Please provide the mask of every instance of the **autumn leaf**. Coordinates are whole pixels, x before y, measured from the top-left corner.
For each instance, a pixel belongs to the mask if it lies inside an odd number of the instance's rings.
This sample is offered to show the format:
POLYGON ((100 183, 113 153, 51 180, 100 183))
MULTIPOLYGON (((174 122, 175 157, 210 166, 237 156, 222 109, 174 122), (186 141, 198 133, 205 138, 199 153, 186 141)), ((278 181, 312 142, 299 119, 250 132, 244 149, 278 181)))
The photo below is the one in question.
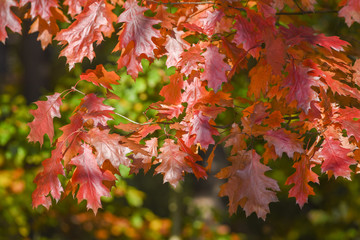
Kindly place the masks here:
POLYGON ((247 217, 254 212, 261 218, 265 220, 266 214, 269 213, 269 202, 277 202, 276 191, 281 191, 276 181, 264 175, 266 171, 270 170, 270 168, 260 163, 260 156, 254 151, 239 151, 237 155, 229 158, 233 165, 222 170, 215 176, 218 178, 229 178, 228 182, 220 186, 219 196, 228 196, 229 200, 229 210, 230 214, 234 214, 236 211, 239 205, 244 209, 247 217))
POLYGON ((360 6, 359 1, 355 0, 346 0, 346 2, 345 6, 341 9, 340 8, 339 15, 340 17, 344 17, 345 19, 346 24, 350 27, 354 22, 356 22, 360 23, 360 6))
POLYGON ((12 12, 10 8, 14 6, 18 6, 18 5, 17 1, 13 0, 7 0, 3 1, 0 1, 0 14, 1 18, 0 25, 0 41, 5 44, 5 41, 8 35, 7 36, 6 27, 10 29, 14 32, 21 33, 21 23, 22 21, 12 12))
POLYGON ((303 153, 304 151, 303 147, 302 146, 302 142, 299 138, 298 135, 287 130, 285 130, 281 128, 282 129, 268 131, 264 136, 264 138, 268 143, 270 146, 274 146, 275 147, 275 151, 278 156, 281 157, 283 153, 285 153, 291 158, 293 157, 295 152, 299 153, 303 153))
POLYGON ((249 75, 251 79, 247 94, 251 97, 253 94, 256 99, 259 99, 261 96, 261 92, 264 96, 267 93, 269 86, 269 85, 271 78, 271 70, 272 70, 271 66, 263 63, 264 62, 259 62, 257 65, 250 70, 249 75))
POLYGON ((199 63, 203 63, 205 58, 201 55, 202 51, 201 47, 198 45, 196 45, 188 49, 188 51, 185 51, 181 53, 181 60, 178 62, 177 67, 178 67, 182 70, 179 71, 187 76, 194 70, 195 71, 199 69, 199 63))
POLYGON ((159 94, 165 98, 164 103, 173 104, 175 104, 176 105, 181 103, 181 90, 183 87, 184 82, 182 78, 182 75, 177 72, 177 73, 174 74, 170 76, 170 83, 162 88, 159 94))
POLYGON ((311 169, 313 166, 306 155, 301 155, 301 159, 299 161, 295 162, 293 166, 296 170, 287 180, 285 184, 290 185, 294 184, 294 186, 290 189, 289 193, 289 197, 295 197, 298 205, 302 208, 305 203, 307 203, 309 195, 315 195, 313 188, 308 184, 310 182, 319 183, 318 176, 315 172, 311 169))
POLYGON ((79 184, 80 186, 76 196, 80 202, 87 199, 87 208, 93 210, 96 215, 98 208, 101 208, 101 204, 100 197, 105 196, 110 197, 110 193, 108 189, 103 185, 102 181, 113 181, 117 179, 108 171, 102 172, 99 167, 97 163, 95 155, 92 152, 92 148, 87 144, 83 144, 78 156, 73 158, 70 163, 71 164, 77 166, 73 174, 72 179, 72 184, 79 184))
POLYGON ((111 84, 117 85, 120 78, 114 71, 109 72, 104 68, 102 64, 98 64, 100 65, 97 65, 95 70, 91 70, 91 69, 88 70, 84 73, 80 75, 80 80, 85 80, 94 84, 98 86, 100 85, 106 88, 111 89, 112 89, 111 84))
POLYGON ((155 170, 157 174, 162 173, 163 175, 163 182, 169 182, 175 189, 179 181, 183 179, 183 174, 186 172, 191 172, 191 168, 187 164, 184 158, 188 155, 184 152, 180 151, 179 145, 175 144, 174 140, 170 139, 166 139, 163 146, 159 149, 161 153, 157 156, 160 160, 160 164, 155 170))
POLYGON ((206 51, 203 55, 205 59, 205 62, 204 71, 201 75, 200 79, 203 80, 207 80, 208 84, 209 87, 214 89, 215 93, 216 92, 220 89, 221 85, 223 82, 227 82, 227 79, 226 72, 231 70, 231 67, 226 63, 223 60, 226 56, 220 53, 219 54, 219 49, 215 46, 211 44, 209 44, 206 51))
POLYGON ((190 121, 190 130, 189 134, 191 135, 195 135, 196 137, 194 141, 194 143, 200 143, 201 147, 207 149, 210 144, 214 144, 215 142, 212 136, 213 135, 217 135, 219 134, 217 130, 211 126, 209 122, 210 118, 211 117, 204 116, 201 110, 198 113, 194 114, 193 118, 190 121))
POLYGON ((76 16, 76 21, 71 24, 68 28, 62 30, 56 35, 55 40, 58 40, 63 45, 67 46, 61 51, 60 56, 65 56, 69 65, 69 69, 72 69, 76 63, 82 62, 83 58, 87 57, 91 62, 95 56, 93 47, 93 43, 100 44, 103 40, 103 35, 109 37, 114 30, 112 23, 116 21, 116 16, 112 11, 113 7, 105 2, 104 0, 91 0, 80 14, 76 16))
POLYGON ((63 192, 63 188, 59 179, 58 180, 58 175, 65 175, 63 167, 61 163, 62 155, 62 151, 60 146, 52 151, 51 157, 43 161, 42 164, 44 168, 42 172, 41 172, 35 177, 34 182, 37 186, 35 190, 32 194, 33 203, 32 203, 34 208, 39 207, 37 206, 42 205, 49 209, 51 203, 51 199, 49 193, 57 202, 61 196, 61 192, 63 192))
POLYGON ((175 29, 171 31, 171 33, 166 36, 165 48, 167 51, 166 55, 167 55, 166 65, 168 68, 172 66, 176 66, 181 59, 181 55, 184 51, 184 50, 189 48, 189 44, 181 38, 184 33, 183 31, 179 31, 175 29))
POLYGON ((60 107, 62 103, 61 96, 60 98, 60 93, 56 93, 48 97, 46 101, 38 101, 34 103, 39 107, 35 110, 30 110, 30 113, 34 116, 34 120, 28 124, 30 128, 30 132, 27 139, 31 142, 39 142, 42 147, 43 142, 43 138, 46 133, 49 137, 51 144, 54 136, 54 132, 53 119, 55 117, 61 118, 60 107))
POLYGON ((36 18, 38 16, 46 21, 49 21, 52 15, 51 10, 51 8, 57 8, 58 6, 57 0, 20 0, 20 5, 23 6, 27 3, 31 2, 30 14, 32 19, 36 18))

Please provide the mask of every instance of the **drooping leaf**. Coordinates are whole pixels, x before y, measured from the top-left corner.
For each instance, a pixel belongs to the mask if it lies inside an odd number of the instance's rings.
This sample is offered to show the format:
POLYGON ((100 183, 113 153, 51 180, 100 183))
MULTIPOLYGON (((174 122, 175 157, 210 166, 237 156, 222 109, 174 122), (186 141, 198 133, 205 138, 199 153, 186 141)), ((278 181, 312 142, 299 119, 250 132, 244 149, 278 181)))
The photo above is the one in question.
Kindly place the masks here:
POLYGON ((42 172, 41 172, 35 177, 34 182, 38 185, 32 194, 32 203, 34 208, 39 207, 37 206, 42 205, 49 209, 51 203, 51 199, 49 193, 57 202, 61 196, 61 192, 63 192, 63 188, 59 179, 58 180, 58 175, 65 175, 63 167, 61 163, 62 155, 62 151, 60 146, 52 151, 51 157, 43 161, 42 164, 44 168, 42 172))
POLYGON ((221 170, 216 176, 221 179, 224 178, 229 178, 228 182, 221 186, 219 194, 221 196, 228 196, 229 200, 229 210, 230 214, 234 214, 236 211, 239 205, 244 209, 247 217, 248 216, 255 211, 258 217, 265 219, 267 213, 269 213, 269 202, 277 202, 276 191, 281 191, 276 181, 264 175, 266 171, 270 170, 270 168, 260 163, 260 156, 254 151, 240 151, 237 155, 229 158, 232 163, 232 165, 221 170))
POLYGON ((211 126, 209 122, 210 118, 211 117, 205 116, 203 115, 202 111, 197 112, 199 113, 194 114, 193 118, 190 121, 191 125, 189 134, 191 135, 195 135, 196 137, 194 141, 194 143, 200 143, 200 144, 203 148, 207 149, 210 144, 214 144, 215 142, 212 136, 213 135, 217 135, 219 134, 217 130, 211 126))
POLYGON ((48 97, 46 101, 38 101, 34 103, 39 107, 35 110, 30 110, 30 113, 34 116, 34 120, 28 124, 30 128, 30 132, 27 139, 31 142, 39 142, 42 147, 43 142, 43 138, 46 133, 49 137, 51 144, 54 136, 54 132, 53 119, 55 117, 61 118, 60 107, 62 103, 61 96, 60 98, 60 93, 56 93, 48 97))
POLYGON ((293 157, 295 152, 299 153, 303 153, 304 151, 303 147, 302 146, 302 141, 300 140, 298 135, 282 128, 281 129, 268 131, 264 136, 264 139, 267 140, 268 144, 275 147, 275 148, 276 153, 280 158, 284 152, 285 153, 291 158, 293 157))
POLYGON ((172 66, 176 66, 181 59, 181 55, 184 51, 184 49, 188 49, 189 47, 188 43, 182 39, 182 35, 185 33, 183 31, 179 31, 175 29, 171 32, 171 33, 166 36, 165 48, 167 51, 166 55, 167 55, 166 65, 169 69, 172 66))
POLYGON ((342 2, 346 2, 345 6, 341 9, 340 8, 339 15, 340 17, 344 17, 345 19, 346 24, 350 27, 354 22, 356 22, 360 23, 360 5, 359 1, 355 0, 347 0, 342 2))
POLYGON ((182 78, 182 75, 177 72, 176 73, 170 76, 170 84, 167 85, 162 88, 159 94, 165 98, 164 103, 173 104, 175 104, 176 105, 181 103, 181 90, 183 87, 184 82, 182 78))
POLYGON ((7 27, 12 30, 12 31, 17 33, 21 33, 21 20, 12 12, 10 8, 14 6, 18 6, 18 5, 17 1, 13 0, 7 0, 3 1, 0 1, 0 14, 1 18, 0 25, 0 41, 5 44, 5 41, 8 35, 7 36, 6 27, 7 27))
POLYGON ((56 35, 55 40, 59 40, 62 45, 66 45, 64 49, 61 51, 60 56, 65 56, 69 65, 69 69, 72 69, 76 63, 82 62, 83 58, 87 57, 91 62, 95 56, 93 47, 93 43, 100 44, 103 40, 103 35, 109 37, 114 31, 112 23, 116 21, 116 16, 112 11, 113 7, 103 0, 91 0, 80 14, 76 16, 76 21, 71 24, 68 28, 62 30, 56 35))
POLYGON ((191 168, 186 164, 185 157, 188 155, 184 152, 180 151, 179 145, 175 144, 173 139, 166 139, 163 146, 160 149, 160 153, 158 157, 160 160, 160 165, 155 169, 156 173, 163 173, 163 183, 168 182, 175 188, 179 181, 183 179, 183 174, 186 172, 191 172, 191 168))
POLYGON ((117 81, 121 78, 113 71, 109 72, 104 68, 102 64, 98 64, 100 65, 97 65, 95 70, 91 70, 91 69, 88 70, 84 73, 80 75, 80 79, 85 80, 94 84, 98 86, 100 85, 106 88, 111 89, 112 89, 111 85, 109 84, 113 84, 115 85, 119 83, 117 81))
POLYGON ((315 172, 311 169, 313 166, 306 155, 301 155, 301 159, 297 162, 295 162, 293 166, 296 170, 287 180, 285 184, 288 185, 294 184, 294 186, 290 189, 289 193, 289 197, 295 197, 298 205, 302 208, 305 203, 307 203, 309 195, 315 195, 313 188, 308 184, 310 182, 319 183, 318 176, 315 172))
POLYGON ((51 8, 57 8, 58 6, 57 0, 20 0, 20 5, 23 6, 27 3, 31 2, 30 14, 32 19, 34 19, 38 16, 46 21, 49 21, 52 15, 51 10, 51 8))
POLYGON ((102 208, 100 197, 105 196, 110 197, 110 190, 101 182, 105 181, 113 181, 116 179, 111 172, 107 171, 102 172, 97 163, 95 155, 92 152, 92 148, 87 144, 83 144, 80 151, 78 156, 73 158, 70 163, 71 164, 76 166, 75 170, 72 177, 72 184, 79 184, 80 186, 76 196, 79 202, 86 200, 87 202, 87 208, 93 210, 96 215, 98 208, 102 208))

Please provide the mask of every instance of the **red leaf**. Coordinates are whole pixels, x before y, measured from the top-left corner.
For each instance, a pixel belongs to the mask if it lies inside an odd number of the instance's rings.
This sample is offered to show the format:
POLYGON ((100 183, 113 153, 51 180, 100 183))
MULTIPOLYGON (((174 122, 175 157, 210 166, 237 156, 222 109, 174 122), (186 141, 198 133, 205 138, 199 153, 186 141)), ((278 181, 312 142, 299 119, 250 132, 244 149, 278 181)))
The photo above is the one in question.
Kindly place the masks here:
POLYGON ((61 44, 68 45, 61 51, 60 56, 65 56, 70 69, 73 68, 75 63, 82 62, 83 58, 87 57, 91 62, 95 56, 93 45, 94 41, 99 45, 103 40, 103 34, 108 37, 111 35, 114 30, 112 23, 116 21, 116 16, 112 11, 113 7, 103 0, 91 0, 80 14, 76 16, 76 21, 71 24, 68 28, 62 30, 56 35, 55 40, 59 40, 61 44))
POLYGON ((132 76, 133 79, 136 79, 138 77, 138 73, 143 70, 143 68, 141 64, 141 59, 138 58, 135 54, 135 50, 133 47, 134 43, 132 41, 125 49, 123 53, 121 55, 118 61, 118 69, 120 69, 126 66, 127 70, 127 73, 132 76))
POLYGON ((360 110, 356 108, 351 108, 347 107, 344 109, 340 108, 335 111, 339 115, 331 120, 340 124, 341 124, 342 128, 346 130, 347 132, 348 137, 353 136, 355 137, 357 141, 360 141, 360 121, 358 120, 355 121, 354 118, 360 119, 360 110))
POLYGON ((278 75, 280 75, 284 65, 285 65, 286 53, 286 47, 282 37, 278 37, 276 38, 271 35, 269 35, 271 36, 265 39, 266 45, 266 59, 267 63, 271 65, 273 74, 278 75))
POLYGON ((184 89, 185 90, 182 94, 182 102, 183 102, 188 104, 188 108, 191 108, 196 102, 207 94, 207 92, 204 86, 202 86, 202 83, 199 78, 195 77, 191 83, 185 82, 184 89))
POLYGON ((319 85, 314 77, 309 75, 308 72, 312 70, 312 69, 304 67, 303 65, 296 65, 292 63, 288 65, 286 71, 289 73, 287 78, 284 81, 284 87, 289 87, 289 91, 286 100, 290 103, 295 100, 297 101, 297 106, 302 109, 306 114, 310 108, 310 103, 313 101, 318 101, 318 94, 310 87, 319 85))
POLYGON ((211 44, 210 43, 207 47, 207 51, 203 54, 205 61, 204 71, 201 75, 201 80, 206 80, 208 81, 208 85, 209 87, 214 89, 215 93, 216 92, 220 89, 221 85, 223 82, 227 82, 227 79, 226 72, 231 70, 231 68, 228 64, 223 61, 225 57, 225 55, 219 53, 219 49, 215 46, 211 44))
POLYGON ((20 5, 23 6, 27 3, 29 2, 31 3, 30 14, 32 19, 36 18, 38 16, 47 21, 49 21, 51 16, 52 16, 51 9, 52 8, 57 8, 59 7, 57 1, 58 0, 20 0, 20 5))
POLYGON ((50 193, 55 200, 59 200, 63 191, 62 185, 58 178, 58 174, 65 175, 63 167, 61 163, 62 155, 61 146, 52 151, 52 156, 42 162, 43 167, 44 167, 43 171, 38 174, 34 180, 34 183, 37 184, 37 188, 35 190, 32 194, 32 199, 33 199, 32 203, 34 208, 39 207, 37 206, 42 205, 48 208, 51 204, 51 198, 48 196, 50 193))
POLYGON ((81 74, 80 77, 81 80, 85 80, 94 84, 98 86, 100 85, 106 88, 111 89, 112 89, 111 84, 117 85, 118 84, 117 80, 121 79, 120 78, 114 71, 109 72, 104 68, 102 64, 98 65, 97 65, 95 70, 88 69, 85 73, 81 74))
POLYGON ((318 175, 311 170, 313 166, 311 165, 306 155, 302 155, 300 161, 294 163, 294 168, 296 169, 295 173, 290 176, 287 180, 285 184, 288 185, 294 184, 294 186, 290 189, 289 193, 289 197, 295 197, 298 205, 302 208, 305 203, 307 203, 309 195, 315 195, 312 187, 307 183, 310 182, 319 183, 318 175))
POLYGON ((51 144, 53 139, 54 133, 53 118, 56 117, 60 118, 61 116, 60 111, 60 107, 62 103, 60 93, 56 93, 48 97, 46 101, 38 101, 34 103, 39 107, 35 110, 30 110, 30 113, 34 116, 34 120, 28 124, 30 128, 30 132, 27 139, 31 142, 39 142, 42 147, 43 142, 43 138, 46 133, 49 137, 51 144))
POLYGON ((73 17, 78 14, 81 13, 83 7, 87 4, 88 0, 65 0, 63 4, 68 6, 68 13, 73 17))
POLYGON ((360 2, 357 0, 347 0, 346 3, 346 4, 341 10, 340 8, 339 15, 340 17, 344 17, 345 19, 346 24, 350 27, 354 22, 356 22, 360 23, 360 2))
POLYGON ((246 138, 239 127, 236 123, 233 123, 232 125, 232 129, 230 130, 230 134, 228 135, 228 139, 225 143, 225 147, 229 147, 232 146, 231 153, 231 155, 235 155, 238 151, 245 149, 246 149, 246 144, 245 140, 246 138))
POLYGON ((357 163, 357 161, 351 158, 346 155, 352 150, 343 147, 340 141, 331 137, 329 137, 323 142, 322 147, 316 154, 314 158, 316 159, 323 160, 321 167, 322 172, 332 171, 329 173, 334 175, 336 179, 339 176, 346 178, 350 180, 350 173, 353 171, 348 167, 357 163))
POLYGON ((181 55, 181 59, 176 66, 181 68, 181 73, 185 74, 187 77, 193 70, 196 71, 200 68, 199 67, 198 63, 203 63, 204 61, 204 57, 201 55, 200 54, 202 53, 202 49, 200 48, 199 44, 197 44, 189 49, 188 51, 182 53, 181 55))
POLYGON ((250 70, 249 75, 251 79, 251 82, 248 88, 248 90, 247 94, 250 98, 253 94, 256 99, 258 99, 261 97, 261 93, 262 93, 264 97, 265 95, 268 91, 269 85, 269 83, 271 79, 271 69, 272 69, 270 65, 266 64, 265 65, 263 61, 259 61, 257 65, 250 70))
POLYGON ((143 14, 147 9, 146 7, 142 7, 138 6, 138 2, 135 0, 130 0, 125 2, 124 6, 125 10, 118 18, 118 22, 126 22, 125 26, 119 36, 119 50, 124 49, 132 40, 134 43, 134 52, 133 54, 137 57, 143 54, 150 58, 154 58, 154 54, 153 50, 157 48, 155 44, 153 43, 152 38, 160 38, 160 31, 152 27, 152 26, 159 23, 160 21, 153 18, 147 17, 143 14))
POLYGON ((101 202, 100 198, 103 196, 109 197, 110 195, 109 189, 108 189, 103 185, 102 181, 113 181, 117 179, 108 171, 102 172, 98 166, 95 156, 92 152, 92 150, 90 146, 86 144, 82 144, 79 155, 71 160, 70 164, 77 166, 72 177, 73 184, 79 184, 80 186, 77 194, 78 201, 87 200, 87 208, 93 210, 96 215, 98 208, 101 208, 101 202))
POLYGON ((177 105, 181 103, 181 90, 183 87, 183 82, 184 84, 183 77, 183 76, 177 72, 176 73, 170 76, 170 84, 167 85, 162 88, 159 94, 165 98, 164 103, 177 105))
POLYGON ((0 25, 0 41, 5 44, 5 41, 8 35, 7 36, 6 27, 7 27, 13 31, 21 34, 21 20, 12 12, 10 8, 14 6, 18 6, 18 3, 14 0, 6 0, 4 1, 0 1, 0 14, 1 18, 0 25))
POLYGON ((278 156, 281 157, 283 153, 285 153, 291 158, 293 158, 295 152, 301 153, 305 152, 302 146, 303 142, 298 139, 298 135, 289 131, 285 130, 282 127, 281 129, 268 131, 264 136, 264 138, 268 143, 270 146, 274 146, 275 147, 275 151, 278 156))
POLYGON ((194 114, 190 121, 190 129, 189 134, 192 135, 196 135, 196 137, 194 141, 194 143, 200 143, 201 147, 207 149, 209 145, 210 144, 214 144, 215 142, 213 138, 212 139, 212 135, 219 135, 218 131, 209 124, 210 117, 204 116, 200 110, 198 113, 194 114))
POLYGON ((107 125, 107 121, 113 119, 113 117, 109 114, 113 114, 114 112, 113 113, 114 108, 103 104, 104 98, 100 98, 95 95, 95 94, 92 93, 85 96, 82 101, 81 107, 85 107, 87 110, 85 114, 83 116, 84 122, 89 121, 94 127, 99 126, 105 126, 107 125))
POLYGON ((254 151, 239 151, 238 155, 228 158, 232 163, 232 165, 221 170, 216 176, 221 179, 224 178, 229 178, 228 182, 222 185, 220 188, 219 196, 228 196, 229 200, 229 210, 230 214, 234 214, 236 212, 238 205, 242 206, 247 216, 254 212, 261 218, 265 220, 266 214, 269 213, 269 202, 277 202, 277 199, 275 191, 281 191, 276 181, 264 175, 265 171, 272 170, 267 166, 260 163, 260 156, 254 151))
POLYGON ((144 169, 144 173, 147 173, 150 168, 151 168, 152 164, 152 159, 153 157, 157 157, 158 153, 158 139, 156 138, 152 138, 149 140, 145 141, 146 148, 145 149, 149 154, 149 156, 144 155, 140 153, 135 154, 134 158, 136 159, 140 159, 141 161, 136 164, 133 162, 131 166, 131 173, 135 173, 137 174, 140 168, 143 168, 144 169))
POLYGON ((194 18, 195 19, 191 19, 190 24, 185 24, 185 27, 190 27, 191 30, 192 26, 196 29, 192 29, 196 31, 197 31, 196 28, 198 28, 200 33, 201 32, 210 36, 214 34, 219 25, 221 20, 225 15, 223 11, 218 9, 213 11, 206 10, 204 13, 203 9, 208 8, 207 6, 200 6, 199 12, 201 12, 200 14, 196 14, 194 18))
POLYGON ((130 160, 126 155, 132 151, 127 147, 122 146, 119 142, 121 139, 120 135, 116 134, 109 134, 109 129, 101 131, 97 128, 92 128, 88 133, 88 143, 95 147, 96 151, 96 160, 99 166, 102 166, 105 160, 109 160, 114 167, 118 169, 120 165, 130 166, 130 160))
POLYGON ((164 45, 166 50, 167 50, 167 58, 166 65, 169 69, 172 66, 176 66, 181 59, 181 55, 184 51, 184 49, 188 49, 189 48, 189 44, 181 38, 184 33, 183 31, 179 31, 175 29, 171 32, 171 33, 166 36, 166 41, 164 45))
POLYGON ((155 170, 157 174, 161 173, 164 175, 163 183, 168 182, 175 188, 180 180, 182 180, 184 172, 191 172, 191 168, 187 164, 184 158, 188 155, 184 152, 180 151, 179 145, 175 144, 173 139, 166 139, 162 148, 160 148, 160 153, 158 157, 161 163, 155 170))

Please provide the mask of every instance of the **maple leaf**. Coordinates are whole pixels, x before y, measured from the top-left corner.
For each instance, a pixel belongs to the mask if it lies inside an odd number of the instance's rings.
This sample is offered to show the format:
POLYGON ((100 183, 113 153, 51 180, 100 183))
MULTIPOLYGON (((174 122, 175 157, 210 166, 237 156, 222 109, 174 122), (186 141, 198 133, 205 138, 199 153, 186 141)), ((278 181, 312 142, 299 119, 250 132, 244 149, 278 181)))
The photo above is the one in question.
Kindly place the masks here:
POLYGON ((264 138, 268 143, 270 146, 274 146, 275 147, 275 151, 278 156, 281 157, 283 153, 285 153, 291 158, 293 158, 295 152, 301 153, 305 152, 302 146, 302 141, 299 140, 297 134, 283 129, 282 127, 281 129, 273 130, 268 131, 264 136, 264 138))
POLYGON ((0 25, 0 41, 5 44, 5 41, 7 37, 6 27, 7 27, 13 31, 21 34, 21 21, 13 12, 12 13, 10 8, 14 6, 18 6, 18 3, 14 0, 7 0, 3 1, 0 1, 0 14, 1 18, 0 25))
POLYGON ((92 128, 87 135, 88 139, 88 143, 94 146, 96 150, 96 160, 98 165, 101 167, 105 160, 109 160, 114 167, 118 169, 120 165, 130 166, 130 160, 126 155, 132 151, 127 147, 120 145, 119 140, 120 142, 121 138, 118 134, 109 134, 109 129, 101 131, 97 128, 92 128))
POLYGON ((316 92, 310 87, 319 85, 314 77, 309 75, 308 72, 312 70, 301 65, 296 65, 293 63, 289 64, 286 70, 289 74, 283 83, 285 87, 289 87, 289 92, 286 98, 289 103, 295 100, 297 101, 297 106, 302 109, 303 109, 306 114, 310 108, 310 103, 313 101, 319 101, 318 96, 316 92))
POLYGON ((241 151, 235 156, 228 158, 232 163, 232 165, 221 170, 216 176, 218 178, 229 178, 228 182, 220 186, 219 196, 228 196, 229 200, 229 210, 230 214, 234 214, 236 212, 238 205, 242 206, 247 216, 254 212, 261 218, 265 220, 266 214, 269 213, 269 202, 277 202, 277 199, 275 191, 281 191, 276 181, 264 175, 265 171, 272 170, 267 166, 260 163, 261 157, 254 151, 241 151))
POLYGON ((49 137, 51 144, 54 136, 54 132, 53 119, 55 117, 61 118, 60 107, 62 103, 60 93, 56 93, 48 97, 46 101, 38 101, 34 103, 39 107, 35 110, 30 110, 30 113, 34 116, 34 120, 27 125, 30 127, 30 132, 27 139, 31 142, 39 142, 42 147, 43 142, 43 138, 46 133, 49 137))
POLYGON ((58 179, 58 175, 65 175, 63 167, 61 163, 62 155, 61 147, 52 150, 51 157, 43 161, 42 164, 44 168, 42 172, 41 172, 35 177, 34 182, 37 186, 35 190, 32 194, 32 204, 34 208, 39 207, 37 206, 42 205, 48 208, 51 204, 51 199, 48 195, 50 194, 55 200, 59 200, 61 196, 61 192, 63 192, 63 189, 60 180, 58 179))
POLYGON ((102 172, 98 166, 95 156, 92 152, 92 148, 87 144, 82 144, 80 151, 78 156, 73 158, 70 163, 71 164, 76 166, 75 170, 72 177, 72 183, 80 185, 79 189, 76 195, 80 203, 83 200, 87 200, 87 208, 93 210, 96 215, 98 208, 101 208, 101 202, 100 197, 105 196, 110 197, 110 193, 108 189, 103 185, 102 181, 113 181, 117 179, 108 171, 102 172))
POLYGON ((171 32, 171 33, 166 36, 165 49, 169 52, 165 55, 167 55, 166 65, 169 69, 172 66, 176 66, 177 64, 181 59, 181 55, 184 51, 184 49, 188 49, 189 48, 189 44, 180 37, 185 33, 183 31, 179 31, 175 29, 171 32))
POLYGON ((143 54, 150 58, 154 58, 154 54, 153 50, 157 48, 151 38, 160 38, 160 31, 152 27, 152 26, 157 24, 161 21, 153 18, 147 17, 142 14, 148 9, 145 7, 139 7, 136 0, 130 0, 125 2, 124 6, 125 10, 119 17, 117 22, 126 22, 125 26, 121 32, 119 36, 119 42, 118 47, 120 50, 126 47, 132 40, 134 43, 134 55, 138 57, 143 54))
POLYGON ((345 5, 341 10, 340 8, 339 15, 340 17, 344 17, 345 19, 346 24, 350 27, 354 22, 356 22, 360 23, 360 2, 357 0, 347 0, 345 5))
POLYGON ((203 55, 205 59, 205 62, 204 71, 201 75, 200 79, 202 80, 206 80, 208 81, 208 85, 209 87, 214 89, 215 92, 219 90, 223 82, 227 82, 227 80, 226 71, 230 71, 231 67, 226 63, 222 60, 225 58, 225 55, 219 53, 219 49, 215 46, 211 44, 209 44, 206 51, 203 55))
POLYGON ((181 103, 181 90, 183 87, 183 82, 184 84, 183 77, 183 76, 177 72, 176 73, 170 76, 170 84, 169 84, 165 86, 161 89, 159 94, 165 98, 164 103, 172 104, 176 105, 181 103))
POLYGON ((289 197, 295 197, 298 205, 302 208, 305 203, 307 203, 309 195, 315 195, 312 187, 308 183, 310 182, 319 183, 318 176, 317 174, 313 172, 311 168, 314 166, 310 164, 308 157, 306 155, 302 155, 300 161, 294 163, 293 168, 297 169, 287 180, 285 184, 288 185, 294 184, 294 186, 290 189, 289 193, 289 197))
POLYGON ((81 80, 85 80, 94 84, 98 86, 100 85, 106 88, 111 89, 112 89, 111 84, 117 85, 120 78, 114 71, 109 72, 104 68, 102 64, 98 64, 100 65, 97 65, 95 70, 88 69, 85 73, 81 74, 80 77, 81 80))
POLYGON ((60 41, 60 43, 67 46, 61 51, 60 56, 65 56, 69 65, 69 69, 73 68, 75 63, 82 62, 83 58, 87 57, 91 62, 95 56, 93 45, 94 41, 99 45, 103 40, 103 35, 109 37, 114 30, 112 23, 116 21, 116 15, 112 12, 113 6, 110 5, 103 0, 91 0, 80 14, 76 16, 76 21, 71 24, 68 28, 61 30, 54 39, 60 41))
POLYGON ((357 163, 356 159, 350 158, 347 154, 352 151, 344 147, 339 140, 334 138, 330 137, 325 139, 322 145, 322 148, 318 151, 314 157, 314 159, 319 160, 323 160, 321 167, 322 172, 326 172, 331 171, 327 174, 332 174, 336 177, 340 176, 350 180, 350 174, 352 170, 348 167, 357 163))
POLYGON ((183 179, 183 172, 191 172, 191 168, 187 164, 184 158, 188 155, 184 152, 180 151, 179 145, 175 144, 173 139, 166 139, 163 146, 159 149, 161 153, 157 156, 160 160, 160 164, 155 170, 157 174, 162 173, 163 175, 163 182, 169 182, 175 189, 179 181, 183 179))

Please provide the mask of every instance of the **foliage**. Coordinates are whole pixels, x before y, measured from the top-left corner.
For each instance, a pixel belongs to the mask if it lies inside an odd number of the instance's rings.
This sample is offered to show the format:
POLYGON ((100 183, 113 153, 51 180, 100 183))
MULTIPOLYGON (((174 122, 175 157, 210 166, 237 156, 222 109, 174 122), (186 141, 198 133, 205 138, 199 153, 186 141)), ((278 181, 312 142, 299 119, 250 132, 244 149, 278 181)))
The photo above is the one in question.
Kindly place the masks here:
POLYGON ((39 31, 39 38, 44 49, 55 38, 63 47, 60 56, 64 56, 71 69, 85 58, 91 60, 95 57, 94 42, 98 45, 118 30, 118 42, 113 51, 122 51, 118 61, 118 68, 126 67, 127 73, 136 79, 145 68, 142 58, 150 62, 165 55, 167 67, 173 69, 173 74, 162 75, 170 83, 157 92, 164 98, 151 104, 144 113, 146 120, 140 123, 127 118, 110 105, 104 104, 105 97, 116 99, 112 85, 119 79, 115 72, 106 69, 101 65, 82 74, 80 78, 102 88, 102 97, 90 92, 84 93, 77 88, 78 82, 70 89, 47 96, 47 100, 35 102, 38 108, 32 111, 34 119, 29 125, 31 129, 28 140, 42 144, 45 133, 53 141, 53 117, 61 117, 61 106, 69 94, 78 92, 84 95, 70 118, 70 123, 60 128, 63 133, 55 142, 51 157, 43 161, 44 170, 34 179, 38 186, 33 195, 33 206, 51 206, 52 198, 57 201, 71 193, 80 201, 87 200, 87 207, 96 212, 101 206, 100 197, 109 195, 120 165, 130 167, 131 172, 146 171, 156 164, 155 173, 163 175, 164 181, 176 186, 186 172, 191 172, 199 179, 206 179, 213 160, 213 151, 207 161, 207 167, 196 152, 222 143, 231 148, 229 160, 232 165, 221 170, 216 176, 229 180, 221 187, 220 195, 229 197, 230 213, 235 213, 240 204, 248 216, 253 212, 264 219, 269 211, 269 203, 277 201, 276 192, 280 190, 278 183, 264 174, 270 169, 269 162, 286 155, 290 158, 296 171, 287 177, 286 184, 294 184, 289 192, 289 197, 295 197, 298 204, 303 206, 314 192, 309 182, 317 183, 320 173, 313 170, 317 166, 330 177, 349 179, 358 160, 359 122, 359 61, 354 62, 346 55, 346 49, 351 49, 350 44, 336 36, 327 36, 303 25, 296 15, 330 12, 337 8, 349 27, 359 20, 359 3, 355 0, 328 3, 325 10, 311 1, 258 0, 254 1, 170 2, 143 1, 140 6, 136 0, 120 1, 91 0, 87 1, 63 1, 63 9, 56 0, 43 4, 41 0, 5 1, 0 3, 0 11, 7 17, 0 29, 0 41, 6 40, 5 25, 17 33, 21 21, 11 13, 10 7, 31 4, 26 17, 34 20, 30 32, 39 31), (249 70, 250 82, 246 97, 239 95, 236 88, 236 74, 242 69, 249 70), (107 122, 119 117, 130 122, 114 125, 107 122), (220 125, 219 117, 232 116, 227 125, 220 125), (262 148, 255 148, 260 142, 264 143, 262 148), (62 175, 67 179, 62 182, 58 175, 62 175))

